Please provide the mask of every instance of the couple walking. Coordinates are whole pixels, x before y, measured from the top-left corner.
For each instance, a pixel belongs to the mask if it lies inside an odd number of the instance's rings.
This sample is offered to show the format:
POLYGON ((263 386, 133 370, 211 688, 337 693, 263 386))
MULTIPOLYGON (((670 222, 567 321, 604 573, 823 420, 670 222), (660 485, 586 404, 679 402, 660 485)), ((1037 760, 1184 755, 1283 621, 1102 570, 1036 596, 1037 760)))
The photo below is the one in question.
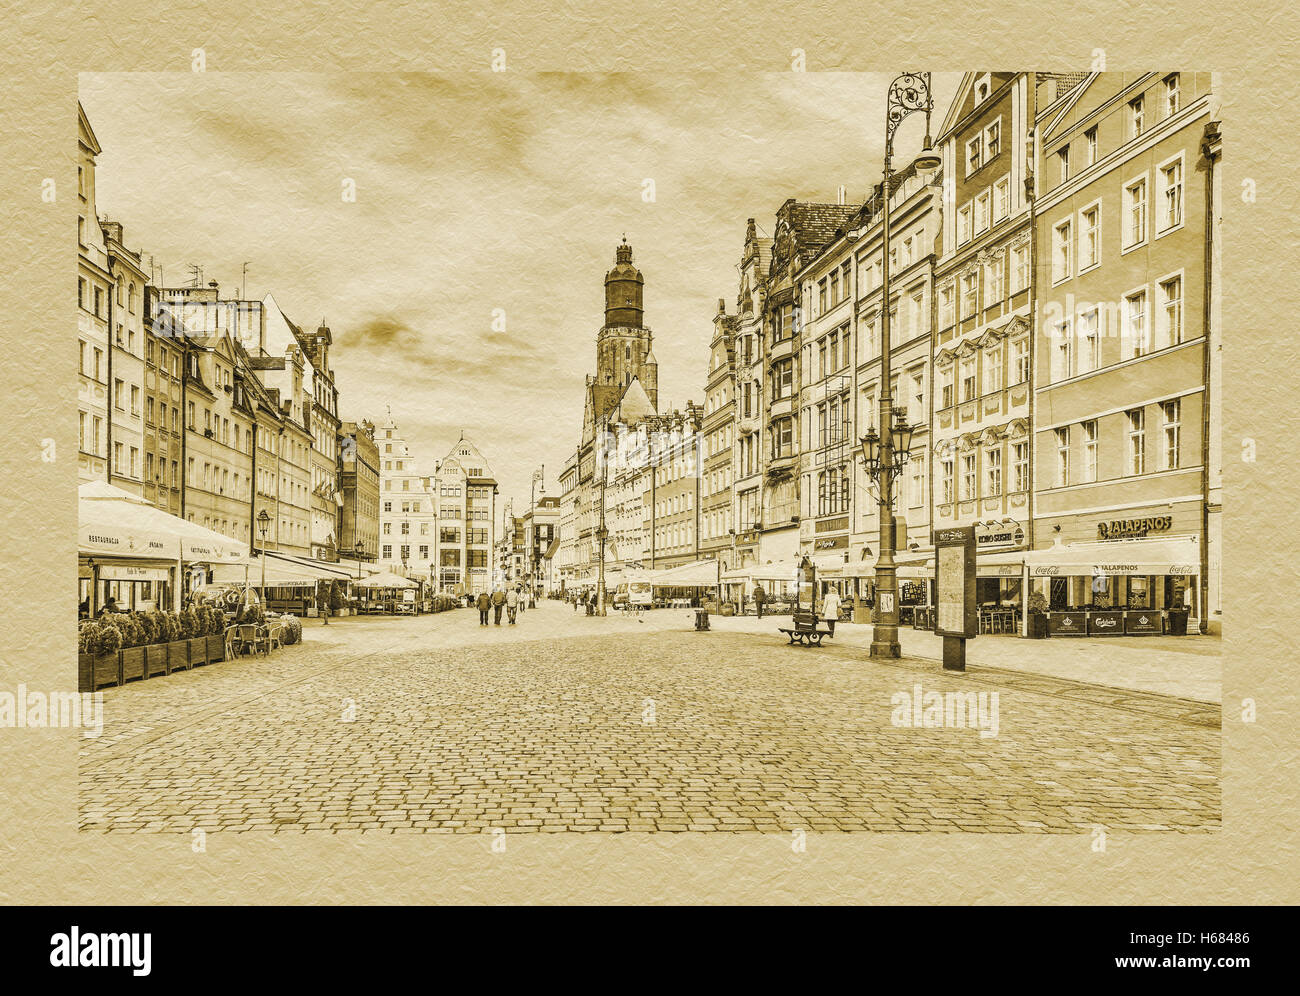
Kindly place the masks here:
POLYGON ((503 608, 507 610, 508 624, 515 625, 518 614, 524 610, 526 602, 521 590, 517 587, 508 589, 497 588, 491 593, 481 590, 476 601, 476 606, 479 612, 481 626, 489 625, 488 619, 489 611, 493 613, 493 624, 500 627, 503 608))

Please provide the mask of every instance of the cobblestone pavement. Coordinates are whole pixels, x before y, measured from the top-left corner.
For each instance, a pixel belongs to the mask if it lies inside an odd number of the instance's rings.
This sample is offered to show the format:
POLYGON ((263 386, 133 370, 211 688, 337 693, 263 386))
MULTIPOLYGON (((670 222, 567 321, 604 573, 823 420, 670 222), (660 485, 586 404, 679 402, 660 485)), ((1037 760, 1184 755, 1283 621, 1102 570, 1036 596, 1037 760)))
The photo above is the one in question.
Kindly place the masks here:
POLYGON ((779 635, 689 631, 686 612, 653 613, 645 620, 583 617, 556 603, 523 614, 519 626, 482 629, 469 609, 411 619, 345 619, 307 629, 304 645, 105 691, 105 734, 80 742, 80 826, 87 831, 465 832, 508 831, 910 831, 1053 832, 1217 829, 1220 825, 1220 737, 1218 708, 1205 703, 994 669, 945 674, 932 661, 871 662, 856 647, 790 648, 779 635), (998 735, 983 738, 976 729, 899 727, 893 695, 914 692, 919 682, 924 692, 998 692, 998 735))

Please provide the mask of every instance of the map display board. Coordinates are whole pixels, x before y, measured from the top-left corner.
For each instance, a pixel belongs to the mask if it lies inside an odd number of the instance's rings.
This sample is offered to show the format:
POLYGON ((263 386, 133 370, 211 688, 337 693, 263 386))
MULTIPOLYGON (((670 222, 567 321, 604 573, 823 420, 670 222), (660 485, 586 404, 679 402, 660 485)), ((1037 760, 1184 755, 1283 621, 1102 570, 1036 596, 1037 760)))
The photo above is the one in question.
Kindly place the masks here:
POLYGON ((942 636, 972 638, 977 634, 978 624, 975 602, 975 535, 972 527, 935 530, 937 611, 935 633, 942 636))

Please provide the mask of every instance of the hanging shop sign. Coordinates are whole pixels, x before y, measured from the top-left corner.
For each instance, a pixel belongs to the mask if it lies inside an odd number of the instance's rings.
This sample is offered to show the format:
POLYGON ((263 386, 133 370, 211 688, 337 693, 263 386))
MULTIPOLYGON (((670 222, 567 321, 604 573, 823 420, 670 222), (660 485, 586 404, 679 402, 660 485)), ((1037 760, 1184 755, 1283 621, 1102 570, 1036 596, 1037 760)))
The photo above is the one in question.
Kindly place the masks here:
POLYGON ((1146 537, 1149 533, 1168 531, 1172 525, 1172 517, 1165 515, 1111 521, 1098 523, 1098 535, 1101 540, 1146 537))
POLYGON ((1006 547, 1018 547, 1024 544, 1025 536, 1023 528, 1018 522, 997 522, 993 523, 977 523, 974 527, 976 545, 978 550, 985 550, 1006 547))

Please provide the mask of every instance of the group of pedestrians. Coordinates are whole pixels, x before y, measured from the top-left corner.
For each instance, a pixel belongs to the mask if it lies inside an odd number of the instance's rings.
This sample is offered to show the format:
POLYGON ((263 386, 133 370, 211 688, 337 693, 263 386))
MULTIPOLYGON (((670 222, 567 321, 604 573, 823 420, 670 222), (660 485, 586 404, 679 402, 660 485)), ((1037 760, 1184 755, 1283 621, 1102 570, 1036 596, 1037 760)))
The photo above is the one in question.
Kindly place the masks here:
POLYGON ((509 625, 515 625, 519 615, 525 611, 528 605, 528 595, 521 585, 510 588, 495 588, 492 592, 482 591, 477 596, 475 603, 479 613, 481 627, 489 625, 489 612, 493 615, 492 624, 500 626, 504 608, 509 625))
POLYGON ((582 608, 587 616, 595 615, 595 611, 597 606, 597 596, 595 591, 590 591, 584 590, 570 595, 569 594, 568 599, 573 606, 575 612, 582 608))

